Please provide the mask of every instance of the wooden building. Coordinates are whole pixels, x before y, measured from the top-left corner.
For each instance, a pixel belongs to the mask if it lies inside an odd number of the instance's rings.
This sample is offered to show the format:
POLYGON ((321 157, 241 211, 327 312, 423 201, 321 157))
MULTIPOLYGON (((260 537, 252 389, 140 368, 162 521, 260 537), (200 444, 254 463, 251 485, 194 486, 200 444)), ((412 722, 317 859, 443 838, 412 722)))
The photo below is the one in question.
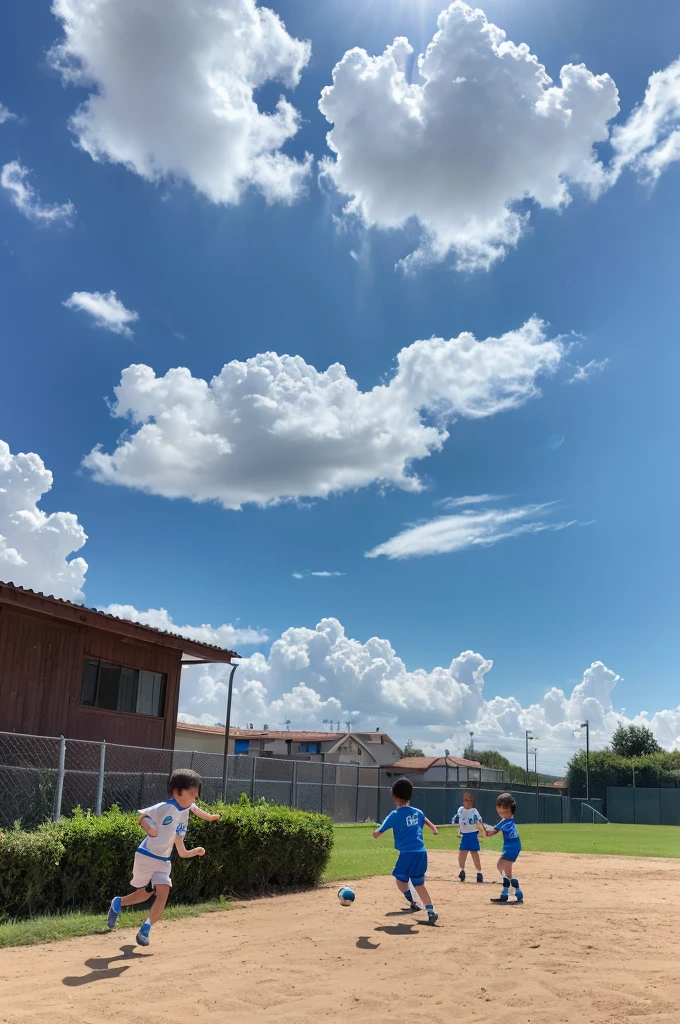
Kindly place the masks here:
POLYGON ((156 748, 174 748, 181 668, 185 665, 203 663, 228 663, 239 655, 212 645, 189 640, 146 625, 130 622, 92 609, 0 582, 0 731, 101 741, 156 748))

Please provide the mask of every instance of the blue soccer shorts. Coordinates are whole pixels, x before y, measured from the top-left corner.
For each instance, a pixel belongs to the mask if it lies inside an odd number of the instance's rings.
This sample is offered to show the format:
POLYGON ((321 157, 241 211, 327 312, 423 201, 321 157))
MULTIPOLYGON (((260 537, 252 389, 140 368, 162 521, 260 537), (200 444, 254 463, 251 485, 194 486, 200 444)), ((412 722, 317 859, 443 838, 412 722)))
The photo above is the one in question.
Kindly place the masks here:
POLYGON ((396 864, 392 874, 398 881, 405 883, 412 882, 414 886, 420 886, 424 885, 425 875, 427 871, 428 863, 426 850, 421 852, 404 852, 400 853, 396 864))
POLYGON ((462 851, 479 851, 480 849, 479 835, 477 831, 473 832, 465 833, 461 833, 460 845, 459 849, 462 851))
POLYGON ((501 855, 502 859, 512 862, 516 861, 521 851, 521 845, 518 843, 513 845, 507 846, 504 845, 501 855))

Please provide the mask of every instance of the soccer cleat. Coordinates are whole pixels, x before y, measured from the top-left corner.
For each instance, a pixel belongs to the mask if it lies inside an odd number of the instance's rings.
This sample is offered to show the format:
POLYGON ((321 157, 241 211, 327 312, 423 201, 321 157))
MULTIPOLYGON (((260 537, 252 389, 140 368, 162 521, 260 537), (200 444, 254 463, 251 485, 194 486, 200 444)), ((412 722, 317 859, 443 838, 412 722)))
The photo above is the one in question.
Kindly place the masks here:
POLYGON ((115 897, 112 901, 108 912, 107 925, 110 930, 114 929, 116 925, 118 917, 122 909, 120 897, 115 897))
POLYGON ((523 903, 523 894, 522 892, 518 887, 515 892, 515 895, 517 903, 523 903))
POLYGON ((139 946, 148 946, 150 941, 150 929, 151 925, 146 921, 141 927, 136 936, 136 941, 139 946))
POLYGON ((466 875, 465 870, 461 870, 459 874, 459 881, 464 882, 466 878, 466 875))
POLYGON ((428 924, 433 926, 436 924, 439 914, 438 916, 437 912, 433 909, 427 911, 428 915, 428 924))
POLYGON ((477 877, 476 879, 477 883, 483 883, 484 879, 483 878, 483 874, 480 872, 477 873, 477 877))

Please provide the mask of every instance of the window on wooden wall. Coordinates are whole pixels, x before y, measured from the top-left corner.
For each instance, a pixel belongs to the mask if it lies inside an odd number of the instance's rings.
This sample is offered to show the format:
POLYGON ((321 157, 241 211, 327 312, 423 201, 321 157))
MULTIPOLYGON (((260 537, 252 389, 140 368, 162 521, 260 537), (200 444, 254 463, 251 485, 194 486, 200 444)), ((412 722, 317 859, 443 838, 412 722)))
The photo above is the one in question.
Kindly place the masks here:
POLYGON ((140 670, 92 659, 85 659, 81 691, 81 703, 85 705, 115 711, 158 717, 164 717, 165 708, 166 674, 140 670))

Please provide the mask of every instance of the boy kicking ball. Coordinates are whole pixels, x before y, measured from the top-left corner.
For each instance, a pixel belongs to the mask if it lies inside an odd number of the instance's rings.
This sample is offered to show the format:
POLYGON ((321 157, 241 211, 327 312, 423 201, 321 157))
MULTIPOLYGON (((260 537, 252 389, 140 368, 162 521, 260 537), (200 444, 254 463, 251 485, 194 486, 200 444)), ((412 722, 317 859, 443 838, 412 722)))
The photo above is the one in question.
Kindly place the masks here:
POLYGON ((385 832, 391 829, 394 835, 394 847, 399 853, 396 865, 392 873, 395 878, 398 889, 402 892, 414 911, 418 908, 410 889, 410 884, 413 885, 428 914, 428 924, 434 925, 438 917, 425 884, 425 877, 427 870, 427 854, 423 838, 423 826, 425 825, 436 835, 439 831, 425 816, 421 810, 409 806, 413 795, 413 784, 406 778, 396 780, 392 787, 392 794, 396 807, 385 819, 380 827, 373 832, 373 838, 378 839, 385 832))
POLYGON ((198 774, 190 770, 178 770, 172 773, 168 783, 169 799, 139 812, 139 825, 147 835, 136 850, 131 884, 134 891, 123 897, 117 896, 112 900, 108 916, 108 929, 114 928, 122 908, 145 902, 155 893, 155 898, 148 917, 135 938, 140 946, 149 946, 151 927, 161 918, 172 886, 171 875, 171 855, 174 846, 181 858, 202 857, 206 852, 201 846, 188 851, 183 843, 191 813, 206 821, 216 821, 220 815, 206 813, 196 805, 202 780, 198 774))
POLYGON ((496 808, 501 820, 492 830, 487 830, 486 834, 490 837, 502 832, 503 836, 503 849, 497 866, 501 875, 503 890, 500 897, 491 899, 491 903, 507 903, 509 899, 510 886, 514 888, 517 903, 523 903, 523 894, 519 887, 519 881, 514 875, 514 865, 521 851, 521 844, 514 818, 514 814, 516 810, 516 802, 511 794, 505 793, 497 797, 496 808))

